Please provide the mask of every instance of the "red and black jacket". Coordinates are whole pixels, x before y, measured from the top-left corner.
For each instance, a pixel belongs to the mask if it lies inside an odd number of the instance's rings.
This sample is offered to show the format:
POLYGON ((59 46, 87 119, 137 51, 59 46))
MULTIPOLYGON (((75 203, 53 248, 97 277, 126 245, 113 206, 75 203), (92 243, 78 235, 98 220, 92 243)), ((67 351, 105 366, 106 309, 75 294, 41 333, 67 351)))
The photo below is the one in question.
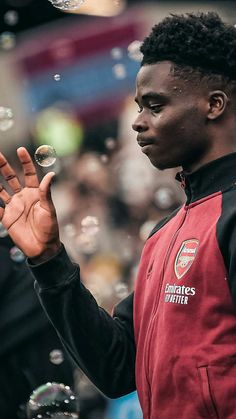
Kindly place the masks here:
POLYGON ((143 249, 134 293, 117 305, 112 319, 103 309, 98 307, 94 299, 81 283, 78 266, 71 263, 64 249, 55 257, 46 263, 31 268, 38 282, 37 289, 45 309, 71 355, 99 389, 110 397, 118 397, 137 388, 145 419, 169 419, 173 417, 184 419, 236 419, 236 413, 236 249, 236 152, 207 164, 192 174, 181 174, 187 197, 186 204, 156 226, 143 249))

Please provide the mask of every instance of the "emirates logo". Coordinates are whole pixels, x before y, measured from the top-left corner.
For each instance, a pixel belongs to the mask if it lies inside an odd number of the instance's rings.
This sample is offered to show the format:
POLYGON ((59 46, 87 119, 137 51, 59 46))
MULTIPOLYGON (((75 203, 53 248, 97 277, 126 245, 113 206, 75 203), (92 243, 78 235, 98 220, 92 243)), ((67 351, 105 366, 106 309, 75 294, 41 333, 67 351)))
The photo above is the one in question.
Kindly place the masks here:
POLYGON ((185 275, 190 268, 196 256, 198 248, 199 242, 199 240, 195 239, 188 239, 190 240, 185 240, 181 245, 176 257, 175 261, 174 266, 175 273, 177 278, 180 279, 185 275))

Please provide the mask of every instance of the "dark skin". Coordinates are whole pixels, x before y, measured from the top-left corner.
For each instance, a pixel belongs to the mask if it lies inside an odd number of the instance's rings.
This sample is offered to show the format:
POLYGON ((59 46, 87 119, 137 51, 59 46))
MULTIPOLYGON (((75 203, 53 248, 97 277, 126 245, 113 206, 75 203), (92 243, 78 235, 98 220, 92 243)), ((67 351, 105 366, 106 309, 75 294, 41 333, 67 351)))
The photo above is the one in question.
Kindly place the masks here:
POLYGON ((21 185, 14 171, 4 156, 0 152, 0 171, 14 194, 10 195, 1 185, 0 192, 0 197, 5 204, 5 208, 0 208, 0 218, 4 226, 15 243, 27 256, 37 263, 43 262, 55 254, 60 248, 59 232, 55 209, 51 198, 50 187, 54 172, 50 172, 45 175, 40 184, 39 183, 34 164, 28 152, 24 147, 20 147, 17 151, 18 156, 21 163, 25 179, 25 186, 21 185))
MULTIPOLYGON (((168 61, 150 65, 143 66, 138 73, 136 99, 140 108, 140 113, 132 126, 138 133, 138 141, 143 151, 149 158, 152 164, 160 169, 182 166, 185 170, 192 171, 209 162, 236 150, 235 145, 236 120, 230 98, 221 90, 210 91, 206 86, 195 86, 188 82, 174 76, 171 71, 172 64, 168 61)), ((2 175, 8 183, 13 194, 9 194, 1 185, 0 190, 0 197, 5 204, 5 208, 0 208, 0 219, 15 243, 34 263, 42 263, 57 253, 61 246, 57 218, 50 191, 50 186, 54 173, 50 172, 39 182, 33 162, 25 148, 20 147, 17 152, 24 173, 25 181, 23 186, 19 181, 13 169, 4 156, 0 152, 0 170, 2 175)))
POLYGON ((235 138, 236 120, 232 111, 229 99, 225 92, 218 90, 211 91, 203 84, 194 85, 191 81, 187 82, 179 77, 175 77, 171 71, 172 62, 164 61, 156 64, 145 65, 141 68, 137 76, 136 89, 136 101, 139 107, 139 114, 133 125, 133 129, 138 132, 137 140, 143 151, 148 157, 153 165, 161 170, 181 166, 185 170, 191 172, 203 165, 224 155, 235 151, 235 138))

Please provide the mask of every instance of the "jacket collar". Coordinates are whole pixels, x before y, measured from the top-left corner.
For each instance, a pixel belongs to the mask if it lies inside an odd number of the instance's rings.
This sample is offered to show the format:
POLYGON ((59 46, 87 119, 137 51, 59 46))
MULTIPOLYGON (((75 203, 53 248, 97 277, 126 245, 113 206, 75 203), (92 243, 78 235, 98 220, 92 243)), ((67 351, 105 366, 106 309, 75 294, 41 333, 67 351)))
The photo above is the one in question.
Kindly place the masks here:
POLYGON ((176 179, 182 183, 181 184, 185 191, 187 198, 187 204, 193 202, 220 191, 222 191, 230 187, 236 183, 236 152, 224 156, 218 159, 212 161, 203 166, 194 172, 189 173, 183 171, 176 174, 176 179))

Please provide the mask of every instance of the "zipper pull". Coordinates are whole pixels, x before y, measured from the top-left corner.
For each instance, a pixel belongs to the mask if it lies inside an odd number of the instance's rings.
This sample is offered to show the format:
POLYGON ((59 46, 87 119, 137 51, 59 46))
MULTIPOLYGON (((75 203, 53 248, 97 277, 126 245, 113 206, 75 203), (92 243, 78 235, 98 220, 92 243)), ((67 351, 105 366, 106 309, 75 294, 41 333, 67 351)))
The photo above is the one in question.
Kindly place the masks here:
POLYGON ((186 184, 185 177, 183 173, 180 173, 181 182, 181 186, 184 190, 186 186, 186 184))

